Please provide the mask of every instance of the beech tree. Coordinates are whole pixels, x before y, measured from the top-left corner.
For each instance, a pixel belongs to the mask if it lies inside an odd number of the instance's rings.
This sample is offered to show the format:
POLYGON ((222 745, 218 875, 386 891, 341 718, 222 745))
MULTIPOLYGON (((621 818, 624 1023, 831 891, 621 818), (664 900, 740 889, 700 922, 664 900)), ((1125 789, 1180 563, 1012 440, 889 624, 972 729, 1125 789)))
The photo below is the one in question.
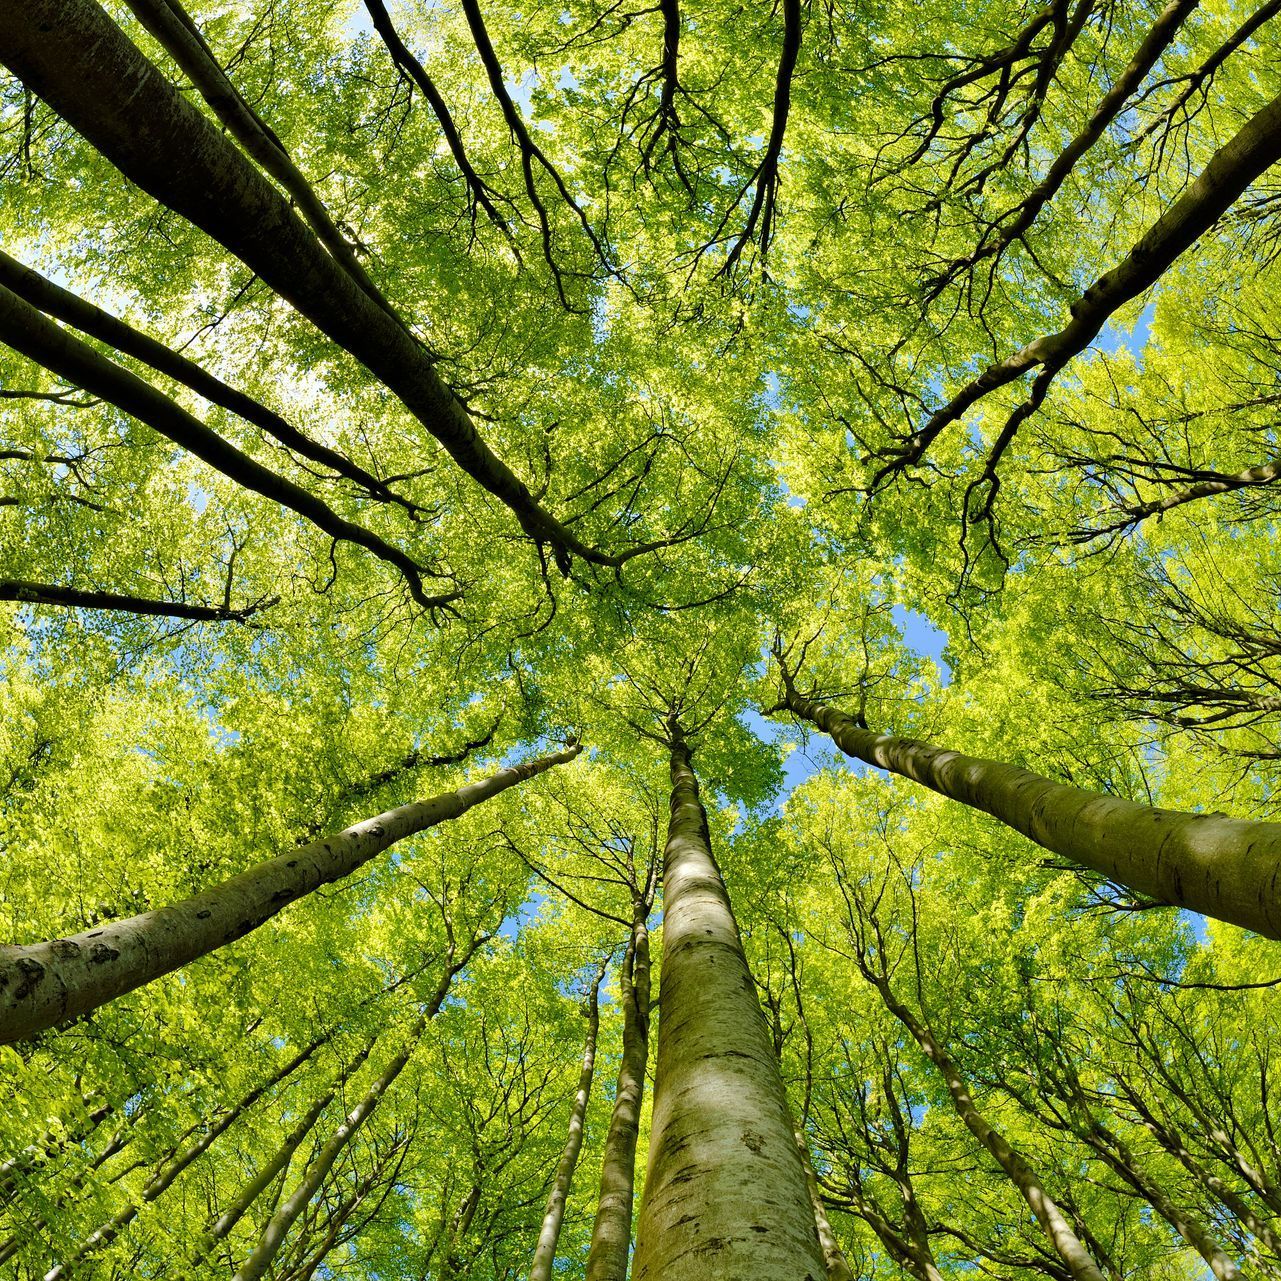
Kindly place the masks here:
POLYGON ((34 0, 0 8, 0 1108, 0 1272, 12 1277, 668 1281, 1281 1278, 1281 997, 1281 618, 1276 611, 1281 319, 1281 2, 1077 0, 925 4, 591 0, 554 5, 34 0))

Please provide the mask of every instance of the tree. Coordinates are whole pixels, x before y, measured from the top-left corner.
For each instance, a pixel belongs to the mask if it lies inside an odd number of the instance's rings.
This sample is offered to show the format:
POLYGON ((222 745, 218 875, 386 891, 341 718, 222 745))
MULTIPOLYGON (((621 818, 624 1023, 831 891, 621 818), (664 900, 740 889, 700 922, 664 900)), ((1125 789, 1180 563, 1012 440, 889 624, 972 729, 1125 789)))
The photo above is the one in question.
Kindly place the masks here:
POLYGON ((0 1080, 0 1262, 17 1277, 534 1278, 1077 1278, 1281 1277, 1281 1149, 1274 1124, 1281 955, 1277 577, 1281 96, 1277 0, 1079 0, 881 5, 604 0, 504 9, 488 4, 38 0, 0 12, 0 1080))

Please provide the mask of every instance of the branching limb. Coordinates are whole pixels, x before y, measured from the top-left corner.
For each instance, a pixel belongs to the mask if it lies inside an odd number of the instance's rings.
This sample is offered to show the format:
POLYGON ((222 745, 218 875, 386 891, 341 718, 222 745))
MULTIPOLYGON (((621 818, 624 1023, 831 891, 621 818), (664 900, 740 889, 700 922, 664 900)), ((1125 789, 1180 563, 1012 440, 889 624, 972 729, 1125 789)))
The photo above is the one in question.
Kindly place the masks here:
POLYGON ((995 241, 984 240, 971 255, 953 262, 926 283, 927 296, 934 299, 962 271, 971 270, 986 259, 1000 259, 1006 250, 1026 233, 1044 208, 1059 190, 1083 155, 1090 150, 1122 111, 1128 100, 1175 38, 1200 0, 1171 0, 1144 37, 1133 57, 1100 101, 1085 126, 1056 157, 1044 177, 1026 197, 992 224, 992 230, 1002 227, 995 241))
POLYGON ((246 606, 238 607, 199 605, 97 590, 84 589, 13 579, 0 579, 0 600, 67 608, 124 612, 144 616, 167 617, 192 621, 226 621, 241 622, 277 603, 279 597, 263 597, 246 606))
POLYGON ((1257 113, 1213 155, 1195 182, 1165 211, 1119 265, 1098 278, 1071 307, 1071 321, 1059 332, 1039 338, 1004 360, 992 365, 964 386, 912 436, 879 452, 884 461, 869 486, 874 492, 887 481, 920 461, 936 438, 987 394, 1011 383, 1039 365, 1050 379, 1094 340, 1115 311, 1153 285, 1185 250, 1211 228, 1252 182, 1281 158, 1281 100, 1278 96, 1257 113))
POLYGON ((780 178, 780 162, 790 108, 792 81, 802 41, 801 0, 783 0, 784 37, 776 79, 771 130, 764 155, 751 180, 755 185, 755 193, 744 228, 729 253, 720 274, 730 274, 755 234, 759 222, 759 241, 762 258, 767 252, 773 229, 780 178))
POLYGON ((71 382, 103 398, 179 445, 236 483, 294 511, 337 540, 359 545, 400 570, 416 602, 429 611, 439 609, 461 598, 460 590, 429 596, 423 585, 423 574, 439 576, 375 534, 343 518, 310 492, 254 461, 156 389, 63 330, 7 288, 0 286, 0 341, 71 382))
POLYGON ((481 178, 468 157, 461 135, 445 100, 420 61, 416 58, 398 33, 382 0, 363 0, 375 30, 381 38, 399 72, 420 89, 438 120, 456 165, 464 179, 473 209, 478 206, 483 209, 492 222, 510 238, 511 230, 497 207, 498 200, 510 201, 481 178))
POLYGON ((177 0, 126 0, 136 17, 189 77, 211 109, 240 145, 276 180, 293 199, 327 250, 369 297, 392 316, 396 314, 358 261, 353 247, 336 226, 320 198, 291 159, 279 138, 258 116, 233 85, 196 26, 177 0))
POLYGON ((1136 148, 1157 130, 1167 128, 1178 113, 1184 111, 1189 100, 1211 80, 1227 59, 1255 35, 1262 26, 1281 12, 1281 0, 1268 0, 1231 35, 1194 71, 1185 76, 1166 78, 1156 84, 1144 97, 1158 89, 1182 82, 1184 86, 1170 103, 1131 140, 1131 146, 1136 148))
POLYGON ((486 27, 478 0, 462 0, 462 7, 478 54, 488 77, 491 89, 510 131, 520 150, 527 193, 538 215, 542 233, 544 256, 554 276, 562 303, 568 309, 572 309, 563 289, 562 274, 553 257, 550 219, 537 190, 534 172, 535 161, 549 177, 563 200, 575 215, 602 265, 612 273, 610 256, 591 225, 583 209, 574 198, 561 175, 532 137, 519 110, 507 89, 501 64, 486 27))
POLYGON ((1281 475, 1281 455, 1263 464, 1232 473, 1197 472, 1201 478, 1191 485, 1161 498, 1122 507, 1118 518, 1111 523, 1095 528, 1076 530, 1067 536, 1067 542, 1085 544, 1131 531, 1144 521, 1190 503, 1219 494, 1272 485, 1281 475))
MULTIPOLYGON (((0 283, 39 310, 136 359, 259 428, 281 444, 313 462, 329 468, 362 488, 377 501, 397 503, 415 517, 422 509, 389 488, 389 483, 365 470, 344 455, 310 438, 270 408, 211 374, 200 365, 43 276, 0 250, 0 283)), ((59 392, 54 403, 70 403, 59 392)))

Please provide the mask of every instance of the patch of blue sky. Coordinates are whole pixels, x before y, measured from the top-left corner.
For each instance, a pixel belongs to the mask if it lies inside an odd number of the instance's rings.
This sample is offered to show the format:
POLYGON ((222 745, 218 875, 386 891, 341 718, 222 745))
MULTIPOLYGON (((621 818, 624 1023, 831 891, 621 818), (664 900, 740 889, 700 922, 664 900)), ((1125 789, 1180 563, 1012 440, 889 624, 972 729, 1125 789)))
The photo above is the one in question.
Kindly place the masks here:
POLYGON ((525 72, 519 81, 505 80, 505 86, 524 117, 530 115, 532 111, 532 94, 539 80, 539 74, 532 69, 525 72))
MULTIPOLYGON (((781 790, 766 808, 767 813, 779 814, 793 790, 822 770, 844 769, 860 775, 871 768, 842 754, 823 733, 812 730, 805 734, 794 724, 766 717, 754 709, 748 709, 740 717, 743 724, 760 739, 780 751, 783 775, 781 790)), ((951 668, 944 656, 948 641, 947 634, 932 624, 924 615, 896 604, 892 609, 892 617, 905 647, 914 654, 930 659, 938 668, 941 685, 947 686, 951 677, 951 668)))
POLYGON ((497 935, 511 941, 515 941, 526 927, 536 921, 548 896, 540 891, 534 890, 515 912, 507 916, 499 927, 497 935))
POLYGON ((1142 364, 1144 350, 1149 340, 1156 307, 1155 295, 1146 304, 1133 324, 1127 328, 1112 321, 1105 325, 1094 344, 1106 354, 1113 354, 1124 348, 1128 350, 1138 363, 1142 364))
POLYGON ((824 735, 817 733, 802 735, 795 725, 765 717, 753 708, 742 715, 741 720, 757 737, 779 750, 782 759, 783 783, 780 792, 766 809, 767 813, 779 814, 787 799, 796 788, 821 771, 852 764, 824 735))
POLYGON ((944 656, 944 652, 949 640, 947 633, 934 626, 924 615, 900 605, 893 605, 891 615, 906 647, 914 653, 931 659, 938 667, 942 685, 948 685, 951 675, 951 669, 944 656))
POLYGON ((347 15, 342 24, 342 29, 345 34, 353 38, 357 38, 363 35, 374 35, 374 29, 368 11, 363 3, 356 3, 351 6, 347 15))

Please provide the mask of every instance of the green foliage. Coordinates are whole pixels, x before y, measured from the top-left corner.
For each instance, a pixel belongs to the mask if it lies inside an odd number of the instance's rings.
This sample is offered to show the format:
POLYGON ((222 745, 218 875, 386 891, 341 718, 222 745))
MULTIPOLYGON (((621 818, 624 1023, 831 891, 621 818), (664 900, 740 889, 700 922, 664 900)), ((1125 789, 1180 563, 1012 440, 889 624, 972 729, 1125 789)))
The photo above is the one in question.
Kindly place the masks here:
MULTIPOLYGON (((1013 1184, 957 1116, 940 1073, 862 969, 883 962, 888 991, 930 1027, 972 1085, 978 1108, 1033 1165, 1109 1276, 1201 1276, 1189 1241, 1116 1166, 1126 1160, 1256 1277, 1281 1277, 1281 1156, 1275 1131, 1279 945, 1149 903, 906 781, 836 765, 817 732, 772 721, 782 651, 807 687, 871 725, 1157 805, 1271 819, 1281 756, 1281 624, 1278 620, 1278 170, 1262 165, 1239 199, 1055 375, 1010 436, 1029 376, 987 390, 907 462, 914 436, 979 374, 1065 326, 1085 290, 1120 262, 1281 88, 1274 17, 1230 44, 1255 10, 1219 0, 1194 8, 1051 192, 1046 176, 1085 130, 1163 12, 1157 3, 723 3, 482 6, 506 91, 540 156, 521 150, 460 4, 395 4, 389 17, 450 110, 456 141, 354 2, 201 3, 190 14, 214 60, 294 163, 477 433, 588 556, 531 530, 447 454, 427 421, 225 248, 130 179, 14 75, 0 81, 0 237, 10 255, 201 366, 382 485, 380 494, 96 337, 86 343, 167 395, 225 441, 412 560, 447 604, 416 604, 403 573, 6 346, 0 353, 0 935, 18 944, 63 937, 177 902, 303 843, 580 738, 581 757, 404 843, 193 964, 0 1055, 0 1272, 17 1278, 230 1276, 353 1105, 408 1041, 414 1053, 287 1236, 271 1277, 504 1281, 527 1269, 570 1117, 592 973, 608 957, 594 1087, 556 1275, 584 1276, 623 1035, 624 965, 634 909, 649 902, 657 995, 672 719, 692 742, 713 836, 800 1127, 840 1242, 859 1277, 923 1277, 922 1242, 942 1278, 1066 1276, 1013 1184), (215 1243, 206 1234, 319 1100, 320 1114, 240 1221, 215 1243), (131 596, 136 608, 66 608, 31 586, 131 596), (774 84, 791 19, 801 31, 785 121, 774 84), (160 1192, 166 1169, 228 1121, 160 1192)), ((233 134, 139 18, 143 3, 110 6, 121 28, 237 149, 233 134)))

